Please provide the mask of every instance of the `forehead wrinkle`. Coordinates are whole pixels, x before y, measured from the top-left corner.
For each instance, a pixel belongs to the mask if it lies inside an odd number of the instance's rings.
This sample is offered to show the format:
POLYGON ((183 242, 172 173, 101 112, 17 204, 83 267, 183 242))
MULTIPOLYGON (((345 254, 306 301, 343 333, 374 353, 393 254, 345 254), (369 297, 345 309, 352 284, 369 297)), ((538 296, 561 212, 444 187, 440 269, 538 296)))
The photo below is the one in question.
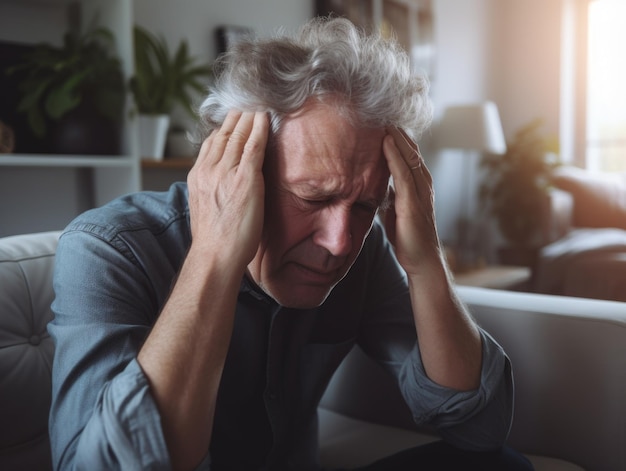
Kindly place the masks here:
POLYGON ((378 184, 381 182, 371 182, 368 186, 366 177, 364 176, 355 179, 345 178, 332 181, 328 178, 320 181, 313 179, 292 182, 289 186, 295 192, 297 196, 313 199, 336 199, 351 203, 359 201, 379 205, 383 203, 387 193, 386 178, 384 187, 378 184), (340 180, 345 180, 346 184, 342 184, 340 180))
POLYGON ((313 178, 308 178, 304 180, 297 180, 289 183, 290 187, 303 196, 311 198, 319 197, 328 198, 345 198, 354 193, 353 186, 348 178, 336 178, 326 177, 317 179, 313 178))
POLYGON ((276 158, 271 159, 277 163, 276 170, 281 177, 277 183, 286 190, 303 191, 313 195, 326 195, 338 197, 362 198, 376 200, 380 198, 378 171, 385 173, 386 165, 382 150, 382 134, 378 136, 380 129, 358 129, 330 107, 325 105, 307 107, 306 111, 285 120, 277 137, 275 150, 276 158))
MULTIPOLYGON (((322 155, 309 147, 298 145, 309 166, 304 170, 300 167, 287 165, 285 178, 282 184, 309 197, 324 197, 347 198, 351 200, 368 200, 380 202, 383 192, 387 186, 387 175, 381 174, 380 179, 385 181, 381 185, 377 174, 381 169, 384 159, 382 153, 374 159, 355 158, 354 154, 336 153, 331 158, 326 152, 322 155), (384 188, 381 192, 379 187, 384 188)), ((289 148, 283 149, 289 154, 289 148)), ((367 154, 366 150, 362 151, 367 154)))

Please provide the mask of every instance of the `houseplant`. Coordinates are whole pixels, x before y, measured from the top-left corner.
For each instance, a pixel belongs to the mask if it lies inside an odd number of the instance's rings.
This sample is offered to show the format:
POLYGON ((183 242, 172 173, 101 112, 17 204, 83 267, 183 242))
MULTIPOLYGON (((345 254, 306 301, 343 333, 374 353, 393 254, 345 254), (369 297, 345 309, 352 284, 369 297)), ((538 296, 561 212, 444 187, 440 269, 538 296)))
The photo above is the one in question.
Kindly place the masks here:
POLYGON ((22 62, 10 69, 9 73, 18 75, 20 79, 18 111, 26 114, 29 125, 36 137, 46 141, 46 146, 54 153, 83 154, 119 154, 121 126, 126 93, 126 86, 119 58, 112 52, 114 39, 110 31, 104 28, 94 28, 85 33, 69 32, 64 35, 62 46, 58 47, 45 43, 39 45, 25 55, 22 62))
POLYGON ((484 155, 480 165, 486 169, 486 174, 480 189, 479 197, 495 218, 501 233, 508 243, 518 248, 529 248, 538 243, 543 221, 543 212, 550 190, 549 177, 552 170, 558 164, 547 151, 545 141, 539 132, 542 120, 534 120, 521 128, 507 146, 507 150, 504 155, 484 155))
POLYGON ((142 144, 142 156, 161 159, 171 113, 176 105, 180 105, 189 115, 194 116, 192 92, 203 93, 207 87, 202 80, 210 78, 212 71, 208 64, 198 64, 196 59, 190 55, 187 42, 183 40, 172 56, 165 40, 138 26, 134 27, 135 59, 135 74, 130 83, 130 87, 134 97, 137 110, 140 116, 140 133, 142 144), (162 137, 148 135, 150 126, 160 126, 163 133, 162 137))

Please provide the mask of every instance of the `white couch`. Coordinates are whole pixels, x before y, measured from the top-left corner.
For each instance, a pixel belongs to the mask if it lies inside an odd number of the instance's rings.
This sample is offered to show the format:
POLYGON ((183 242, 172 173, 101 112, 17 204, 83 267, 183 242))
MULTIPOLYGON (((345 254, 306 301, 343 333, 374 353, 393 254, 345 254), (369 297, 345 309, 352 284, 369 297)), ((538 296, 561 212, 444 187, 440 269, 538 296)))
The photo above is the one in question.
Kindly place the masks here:
MULTIPOLYGON (((537 471, 564 471, 584 469, 588 471, 626 471, 626 303, 493 290, 459 286, 458 291, 479 323, 505 348, 513 364, 516 393, 514 420, 508 444, 529 456, 537 471)), ((359 350, 354 350, 348 357, 332 381, 322 401, 320 430, 322 461, 328 465, 346 466, 350 463, 362 464, 401 448, 435 438, 430 431, 415 432, 398 392, 384 373, 359 350)))
MULTIPOLYGON (((459 291, 477 319, 505 348, 512 359, 517 390, 515 416, 509 442, 514 447, 530 456, 539 471, 626 471, 626 303, 611 302, 460 287, 459 291)), ((53 349, 45 326, 52 317, 50 306, 53 296, 51 281, 58 232, 0 238, 0 470, 48 470, 50 465, 47 425, 50 397, 50 368, 53 349)), ((418 442, 436 438, 429 431, 416 433, 390 379, 356 349, 350 354, 333 379, 320 407, 321 458, 327 465, 351 467, 418 442)))

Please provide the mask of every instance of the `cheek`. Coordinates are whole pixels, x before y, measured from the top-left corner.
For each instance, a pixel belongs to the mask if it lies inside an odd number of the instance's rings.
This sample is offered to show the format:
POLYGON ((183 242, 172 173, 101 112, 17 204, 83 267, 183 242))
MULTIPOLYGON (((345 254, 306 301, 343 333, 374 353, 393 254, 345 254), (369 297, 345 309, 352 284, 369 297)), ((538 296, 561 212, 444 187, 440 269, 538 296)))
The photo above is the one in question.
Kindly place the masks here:
POLYGON ((284 252, 304 239, 306 239, 309 231, 312 226, 310 215, 305 214, 288 196, 273 192, 266 196, 264 233, 264 237, 266 246, 276 249, 280 249, 284 252))

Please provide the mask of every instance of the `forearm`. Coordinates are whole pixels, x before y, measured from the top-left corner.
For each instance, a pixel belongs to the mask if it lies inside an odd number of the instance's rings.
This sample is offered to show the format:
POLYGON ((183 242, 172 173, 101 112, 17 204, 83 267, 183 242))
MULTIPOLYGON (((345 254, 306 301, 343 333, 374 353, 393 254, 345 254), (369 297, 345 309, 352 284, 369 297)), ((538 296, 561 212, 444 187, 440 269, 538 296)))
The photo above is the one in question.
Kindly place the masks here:
POLYGON ((158 320, 138 356, 138 360, 149 381, 151 390, 161 414, 163 431, 174 469, 193 469, 207 453, 210 443, 215 405, 223 367, 231 337, 237 294, 243 272, 226 266, 226 261, 221 262, 210 256, 207 252, 195 251, 192 246, 169 298, 160 315, 158 320))
POLYGON ((457 296, 443 261, 435 257, 430 266, 409 277, 409 288, 420 350, 425 371, 431 380, 443 386, 459 390, 471 390, 479 387, 482 358, 481 347, 481 339, 478 328, 457 296))
POLYGON ((189 209, 192 243, 171 293, 150 335, 139 353, 138 360, 148 379, 162 418, 163 431, 174 469, 192 469, 202 460, 209 447, 219 385, 232 333, 238 291, 245 268, 255 255, 260 241, 264 217, 264 182, 262 171, 269 126, 266 113, 230 111, 220 128, 204 141, 195 164, 188 175, 189 209))

